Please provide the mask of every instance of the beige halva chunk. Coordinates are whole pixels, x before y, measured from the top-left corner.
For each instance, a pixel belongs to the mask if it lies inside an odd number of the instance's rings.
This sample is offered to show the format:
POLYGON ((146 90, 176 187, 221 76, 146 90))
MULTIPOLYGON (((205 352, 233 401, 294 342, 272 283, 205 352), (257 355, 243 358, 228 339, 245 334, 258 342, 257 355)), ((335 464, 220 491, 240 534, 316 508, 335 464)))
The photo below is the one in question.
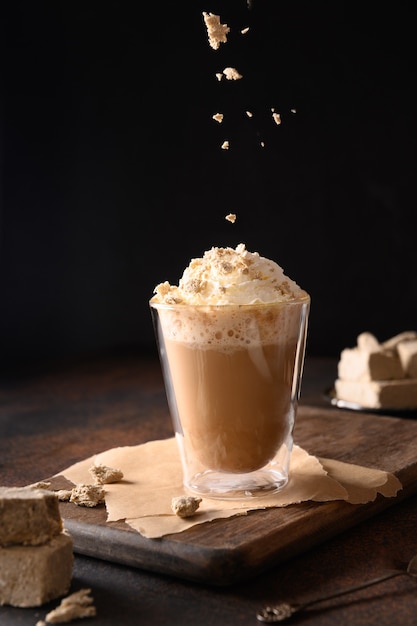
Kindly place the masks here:
POLYGON ((357 346, 353 348, 347 348, 342 350, 338 366, 338 378, 344 380, 359 381, 373 381, 403 379, 405 375, 397 352, 392 350, 384 350, 375 337, 370 333, 363 333, 357 337, 357 346))
POLYGON ((171 507, 173 512, 178 516, 183 518, 193 516, 198 509, 200 504, 203 500, 199 497, 193 496, 180 496, 172 498, 171 507))
POLYGON ((64 530, 45 544, 38 546, 30 546, 16 545, 0 548, 0 605, 11 605, 17 607, 31 607, 40 606, 67 593, 71 583, 73 563, 73 541, 70 535, 64 530))
POLYGON ((208 37, 209 43, 212 48, 216 50, 218 49, 221 43, 227 43, 227 35, 230 31, 230 28, 225 24, 221 24, 220 16, 212 13, 203 12, 203 17, 207 30, 208 37))
POLYGON ((29 488, 34 489, 42 489, 51 490, 51 482, 49 481, 39 481, 26 486, 29 488))
POLYGON ((338 399, 353 403, 370 408, 382 409, 388 407, 392 409, 405 409, 417 406, 417 333, 413 331, 405 331, 380 344, 376 338, 370 333, 365 332, 358 336, 356 348, 342 350, 338 366, 338 378, 335 382, 335 391, 338 399))
POLYGON ((335 382, 335 391, 338 398, 364 407, 380 409, 386 407, 393 409, 405 409, 417 406, 417 380, 405 378, 401 380, 379 381, 363 381, 343 380, 337 379, 335 382))
POLYGON ((377 381, 378 380, 391 380, 404 378, 404 372, 399 358, 396 353, 386 352, 368 352, 362 351, 357 348, 347 348, 341 351, 340 360, 338 364, 338 378, 346 380, 377 381))
POLYGON ((397 349, 398 345, 403 342, 417 339, 417 331, 404 331, 388 339, 381 344, 382 348, 385 350, 393 349, 397 349))
POLYGON ((243 78, 243 76, 239 73, 237 69, 232 67, 228 67, 224 68, 223 73, 225 76, 227 80, 239 80, 243 78))
POLYGON ((89 468, 89 472, 93 479, 95 485, 100 485, 118 482, 123 479, 123 473, 120 469, 114 468, 101 464, 95 464, 89 468))
POLYGON ((281 116, 279 113, 273 112, 272 115, 273 119, 277 125, 280 125, 282 121, 281 116))
POLYGON ((6 546, 17 544, 32 546, 36 546, 44 544, 61 532, 63 527, 59 507, 58 499, 54 493, 45 489, 34 489, 29 487, 9 488, 0 486, 0 546, 6 546))
POLYGON ((69 502, 82 506, 92 508, 105 502, 105 490, 99 485, 84 484, 80 483, 75 486, 71 491, 69 502))
POLYGON ((59 501, 66 502, 68 502, 70 499, 71 498, 72 490, 64 489, 60 489, 55 492, 57 496, 59 501))
POLYGON ((398 344, 397 349, 398 354, 403 368, 407 377, 417 379, 417 339, 404 341, 398 344))

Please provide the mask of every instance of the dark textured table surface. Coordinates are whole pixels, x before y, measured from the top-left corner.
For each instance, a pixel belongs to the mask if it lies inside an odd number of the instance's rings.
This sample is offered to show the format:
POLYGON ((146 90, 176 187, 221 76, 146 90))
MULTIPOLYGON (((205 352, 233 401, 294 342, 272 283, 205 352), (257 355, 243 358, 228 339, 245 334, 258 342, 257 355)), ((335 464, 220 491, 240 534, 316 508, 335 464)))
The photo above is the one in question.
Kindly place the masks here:
MULTIPOLYGON (((247 582, 220 588, 190 582, 76 554, 71 591, 86 587, 91 588, 97 610, 97 617, 77 622, 100 626, 151 624, 223 626, 239 624, 246 626, 258 624, 255 612, 264 605, 290 599, 300 601, 381 575, 394 567, 403 567, 417 549, 417 496, 412 496, 301 555, 286 562, 247 582)), ((73 463, 105 449, 171 436, 172 430, 158 361, 154 357, 130 355, 83 360, 12 374, 2 374, 0 381, 0 485, 21 486, 51 475, 73 463)), ((417 625, 417 581, 404 575, 374 587, 318 605, 291 618, 293 623, 323 626, 341 624, 345 626, 392 626, 395 622, 406 626, 417 625)), ((336 361, 307 357, 301 404, 329 408, 322 396, 323 389, 332 384, 336 371, 336 361)), ((54 601, 42 607, 26 609, 0 606, 0 626, 34 626, 59 601, 54 601)))

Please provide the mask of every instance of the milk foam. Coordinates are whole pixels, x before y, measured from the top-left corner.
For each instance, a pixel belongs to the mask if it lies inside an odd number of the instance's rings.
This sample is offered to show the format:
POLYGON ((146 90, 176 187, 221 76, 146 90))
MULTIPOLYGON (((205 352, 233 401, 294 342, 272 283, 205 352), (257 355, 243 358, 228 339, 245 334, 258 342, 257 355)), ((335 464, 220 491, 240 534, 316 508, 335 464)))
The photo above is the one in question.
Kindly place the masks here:
POLYGON ((165 340, 187 343, 191 347, 224 350, 246 349, 274 343, 286 343, 297 340, 300 326, 300 317, 306 313, 309 301, 308 297, 294 302, 279 303, 271 305, 209 306, 158 305, 160 322, 163 330, 165 340))
POLYGON ((159 308, 159 316, 165 339, 186 343, 192 346, 225 350, 251 347, 279 342, 297 341, 301 317, 309 304, 309 295, 286 275, 278 264, 255 253, 248 252, 242 243, 235 248, 213 248, 205 252, 202 258, 193 259, 185 270, 178 286, 173 286, 166 282, 157 286, 150 304, 159 308))

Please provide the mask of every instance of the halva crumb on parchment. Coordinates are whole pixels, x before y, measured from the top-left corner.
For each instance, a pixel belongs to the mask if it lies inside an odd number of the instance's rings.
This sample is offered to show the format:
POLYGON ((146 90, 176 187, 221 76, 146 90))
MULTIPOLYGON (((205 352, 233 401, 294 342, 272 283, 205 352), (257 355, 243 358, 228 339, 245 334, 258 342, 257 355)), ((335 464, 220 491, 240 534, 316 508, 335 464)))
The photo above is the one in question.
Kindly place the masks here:
POLYGON ((178 516, 184 518, 188 517, 193 516, 198 509, 201 502, 202 502, 202 498, 193 496, 181 496, 172 498, 171 507, 173 512, 178 516))
POLYGON ((105 465, 101 464, 95 464, 89 468, 89 472, 93 479, 95 485, 100 485, 118 482, 123 479, 123 473, 120 469, 109 467, 105 465))
POLYGON ((27 487, 31 489, 43 489, 50 490, 51 488, 51 482, 43 481, 38 481, 40 482, 36 482, 29 485, 27 487))
POLYGON ((46 626, 46 624, 68 623, 76 619, 80 619, 88 617, 92 617, 96 615, 96 609, 93 603, 93 599, 91 596, 91 589, 82 589, 64 598, 58 606, 47 614, 44 621, 42 620, 37 622, 35 626, 46 626))
POLYGON ((232 223, 235 223, 236 219, 236 214, 230 213, 225 217, 226 220, 232 223))
POLYGON ((104 503, 105 499, 105 490, 100 486, 96 485, 82 484, 78 484, 71 490, 71 494, 69 502, 76 504, 79 506, 89 507, 91 508, 103 503, 104 503))
POLYGON ((67 490, 68 489, 61 489, 54 492, 57 496, 59 501, 65 502, 70 500, 72 491, 71 489, 67 490))
POLYGON ((203 16, 207 31, 209 43, 212 48, 216 50, 218 49, 221 43, 227 43, 227 35, 230 31, 230 28, 225 24, 221 24, 220 20, 220 16, 212 13, 203 12, 203 16))

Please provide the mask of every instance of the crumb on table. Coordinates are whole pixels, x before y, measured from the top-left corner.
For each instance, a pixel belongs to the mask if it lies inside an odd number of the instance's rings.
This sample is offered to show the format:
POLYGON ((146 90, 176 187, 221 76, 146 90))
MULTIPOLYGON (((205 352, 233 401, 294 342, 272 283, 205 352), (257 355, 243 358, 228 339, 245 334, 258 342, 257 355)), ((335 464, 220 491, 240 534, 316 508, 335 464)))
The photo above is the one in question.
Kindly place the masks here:
POLYGON ((105 491, 101 486, 85 484, 78 484, 71 490, 71 494, 69 502, 76 504, 79 506, 83 506, 92 508, 100 504, 104 503, 105 499, 105 491))

